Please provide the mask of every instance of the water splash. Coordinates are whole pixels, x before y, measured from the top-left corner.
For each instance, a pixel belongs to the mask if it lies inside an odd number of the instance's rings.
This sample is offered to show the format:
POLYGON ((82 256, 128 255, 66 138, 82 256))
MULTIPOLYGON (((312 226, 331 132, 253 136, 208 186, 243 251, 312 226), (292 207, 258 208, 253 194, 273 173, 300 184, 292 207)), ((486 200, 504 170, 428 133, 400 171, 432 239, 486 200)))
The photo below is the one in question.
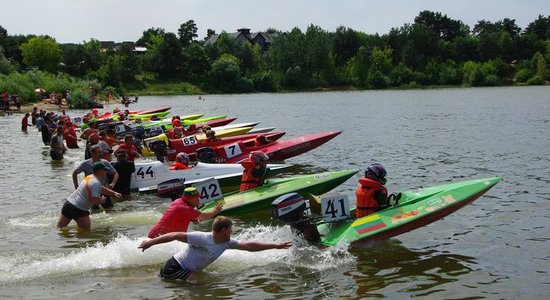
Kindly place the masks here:
MULTIPOLYGON (((91 246, 68 252, 47 252, 33 251, 26 253, 1 253, 0 258, 0 282, 11 282, 31 280, 37 278, 60 277, 77 274, 83 274, 92 271, 111 269, 122 269, 153 266, 157 267, 177 252, 187 246, 178 242, 173 242, 155 246, 142 253, 137 247, 144 238, 129 237, 124 235, 120 235, 105 245, 99 242, 91 246)), ((249 240, 268 242, 282 242, 292 240, 295 245, 289 250, 271 250, 260 252, 249 252, 234 250, 227 251, 211 266, 207 268, 205 272, 215 272, 239 271, 253 266, 258 267, 269 265, 281 265, 287 267, 295 266, 317 270, 336 268, 343 264, 354 261, 354 256, 348 253, 346 246, 321 250, 315 247, 306 245, 304 241, 292 234, 288 227, 277 227, 259 225, 242 230, 234 236, 242 241, 249 240)))

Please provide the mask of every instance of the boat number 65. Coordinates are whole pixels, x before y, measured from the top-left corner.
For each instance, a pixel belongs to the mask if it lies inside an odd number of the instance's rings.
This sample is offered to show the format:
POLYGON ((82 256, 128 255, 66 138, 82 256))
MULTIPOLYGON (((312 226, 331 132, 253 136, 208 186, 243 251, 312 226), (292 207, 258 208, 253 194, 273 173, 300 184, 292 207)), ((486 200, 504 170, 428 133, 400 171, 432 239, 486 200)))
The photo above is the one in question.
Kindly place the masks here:
POLYGON ((190 137, 186 137, 182 138, 182 143, 183 141, 184 146, 188 146, 197 144, 197 140, 196 136, 188 136, 190 137))

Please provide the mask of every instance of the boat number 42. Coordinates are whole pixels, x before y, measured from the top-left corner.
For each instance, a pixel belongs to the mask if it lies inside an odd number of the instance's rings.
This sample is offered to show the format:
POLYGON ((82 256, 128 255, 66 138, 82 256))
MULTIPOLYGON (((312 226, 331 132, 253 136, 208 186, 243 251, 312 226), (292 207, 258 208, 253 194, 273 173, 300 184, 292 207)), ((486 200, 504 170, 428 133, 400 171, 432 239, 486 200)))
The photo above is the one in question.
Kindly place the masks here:
POLYGON ((350 217, 349 199, 347 195, 335 195, 321 198, 321 212, 323 217, 326 222, 333 222, 347 219, 351 218, 350 217))
POLYGON ((208 203, 223 198, 223 195, 218 180, 212 178, 207 180, 200 182, 194 185, 200 195, 200 205, 208 203))

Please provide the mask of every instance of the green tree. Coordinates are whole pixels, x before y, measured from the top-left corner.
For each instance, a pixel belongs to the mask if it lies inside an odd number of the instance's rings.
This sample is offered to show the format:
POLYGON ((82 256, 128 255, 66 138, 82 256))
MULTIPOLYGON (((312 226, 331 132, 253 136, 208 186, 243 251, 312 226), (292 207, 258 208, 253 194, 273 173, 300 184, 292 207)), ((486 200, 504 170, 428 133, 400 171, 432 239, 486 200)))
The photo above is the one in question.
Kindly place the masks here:
POLYGON ((528 25, 525 30, 525 33, 530 34, 536 34, 539 39, 544 40, 550 39, 550 16, 544 17, 546 16, 540 15, 539 14, 538 18, 529 24, 528 25))
POLYGON ((175 34, 171 33, 167 33, 162 36, 152 36, 148 45, 150 46, 151 50, 147 58, 148 62, 148 69, 158 74, 162 78, 169 78, 174 76, 182 70, 182 66, 184 61, 183 54, 179 40, 175 34))
POLYGON ((163 28, 159 28, 151 27, 143 32, 141 37, 136 41, 136 45, 139 46, 146 47, 151 44, 152 40, 150 40, 154 37, 162 36, 165 34, 165 30, 163 28))
POLYGON ((354 57, 349 60, 346 66, 346 71, 348 79, 348 82, 354 85, 362 87, 366 86, 367 79, 372 62, 372 51, 365 46, 361 46, 354 57))
POLYGON ((37 68, 51 72, 57 71, 61 57, 61 51, 59 46, 55 40, 49 37, 43 36, 39 36, 30 39, 28 42, 20 46, 23 57, 23 62, 28 66, 39 67, 37 68))
POLYGON ((141 67, 139 58, 134 51, 134 47, 128 44, 123 44, 118 50, 116 54, 119 58, 120 66, 122 73, 120 77, 122 81, 126 82, 134 79, 134 76, 140 72, 140 67, 141 67))
POLYGON ((463 37, 467 36, 469 32, 469 28, 461 21, 452 19, 438 12, 434 12, 426 10, 419 13, 419 14, 415 19, 415 24, 421 24, 433 32, 437 37, 446 41, 452 41, 459 37, 463 37))
POLYGON ((219 58, 213 62, 211 67, 210 78, 215 86, 223 92, 234 92, 237 88, 241 79, 238 59, 234 56, 229 54, 224 54, 219 58))
POLYGON ((64 71, 73 76, 82 76, 86 74, 82 71, 83 57, 82 45, 74 44, 65 44, 60 46, 62 54, 62 62, 64 71))
POLYGON ((13 63, 8 59, 4 56, 4 51, 1 45, 0 48, 0 74, 8 74, 15 71, 16 69, 13 63))
POLYGON ((205 41, 209 39, 211 36, 216 35, 216 31, 212 29, 207 29, 206 38, 205 36, 205 41))
POLYGON ((359 34, 355 31, 353 29, 342 26, 337 28, 333 38, 333 45, 332 50, 335 55, 335 64, 338 66, 342 66, 346 64, 350 58, 352 58, 363 44, 359 34))
POLYGON ((82 71, 85 73, 98 70, 104 63, 106 59, 106 55, 102 52, 101 47, 101 43, 96 39, 91 39, 82 45, 82 71))
POLYGON ((295 27, 288 33, 284 35, 280 35, 276 37, 270 47, 268 54, 268 59, 270 67, 274 70, 283 74, 286 74, 288 70, 297 66, 300 66, 300 73, 303 73, 302 69, 305 63, 305 52, 304 48, 305 46, 304 35, 299 28, 295 27))
POLYGON ((192 20, 188 20, 188 21, 180 25, 178 32, 179 39, 181 44, 184 48, 190 45, 196 37, 198 37, 197 33, 198 29, 194 21, 192 20))
POLYGON ((184 49, 183 54, 185 65, 184 69, 185 69, 190 77, 199 78, 203 76, 209 72, 210 64, 207 56, 203 47, 196 43, 193 43, 188 47, 184 49))

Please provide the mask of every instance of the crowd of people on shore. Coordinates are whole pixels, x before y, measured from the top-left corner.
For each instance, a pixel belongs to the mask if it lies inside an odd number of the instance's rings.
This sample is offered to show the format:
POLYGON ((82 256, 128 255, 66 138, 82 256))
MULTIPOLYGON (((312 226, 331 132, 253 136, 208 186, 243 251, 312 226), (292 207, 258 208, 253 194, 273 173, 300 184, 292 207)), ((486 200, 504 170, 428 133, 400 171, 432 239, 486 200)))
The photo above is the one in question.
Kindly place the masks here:
POLYGON ((3 112, 7 112, 10 111, 10 107, 15 106, 15 107, 17 111, 21 111, 21 101, 22 101, 20 96, 14 94, 10 95, 8 92, 4 91, 4 92, 0 94, 0 108, 3 112))

